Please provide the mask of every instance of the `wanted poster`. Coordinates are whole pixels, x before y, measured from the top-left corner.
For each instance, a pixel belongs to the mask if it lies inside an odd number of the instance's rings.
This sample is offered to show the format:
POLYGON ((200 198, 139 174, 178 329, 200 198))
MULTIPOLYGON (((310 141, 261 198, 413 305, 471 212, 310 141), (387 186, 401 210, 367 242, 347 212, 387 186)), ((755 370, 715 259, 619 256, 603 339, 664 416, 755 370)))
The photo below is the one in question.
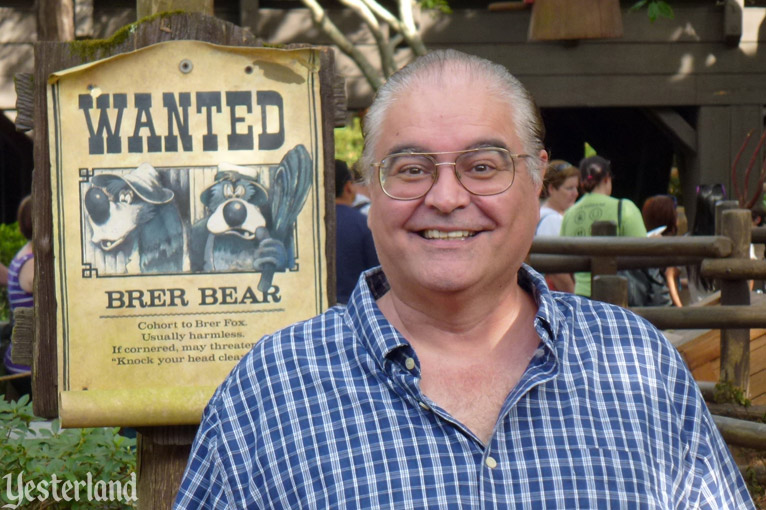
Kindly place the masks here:
POLYGON ((219 46, 197 41, 170 41, 51 75, 48 90, 53 209, 53 244, 56 291, 60 415, 64 427, 195 424, 212 393, 239 360, 263 335, 322 312, 328 306, 322 125, 319 84, 320 58, 317 49, 288 50, 219 46))

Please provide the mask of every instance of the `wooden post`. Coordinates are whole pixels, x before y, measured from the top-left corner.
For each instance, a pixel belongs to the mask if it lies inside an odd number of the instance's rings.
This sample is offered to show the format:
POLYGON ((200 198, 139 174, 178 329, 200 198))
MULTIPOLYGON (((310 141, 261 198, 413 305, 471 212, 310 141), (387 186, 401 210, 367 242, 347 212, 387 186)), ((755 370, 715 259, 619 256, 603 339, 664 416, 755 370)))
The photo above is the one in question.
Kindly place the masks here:
MULTIPOLYGON (((744 390, 746 396, 749 389, 750 361, 750 334, 749 329, 723 329, 721 335, 720 381, 729 383, 744 390)), ((721 233, 729 237, 733 242, 732 258, 749 260, 749 253, 751 238, 751 211, 740 209, 722 211, 720 225, 721 233)), ((750 304, 750 294, 748 282, 744 280, 721 280, 721 305, 742 305, 746 306, 750 304)))
MULTIPOLYGON (((628 307, 628 287, 627 279, 617 275, 617 261, 615 257, 592 257, 591 262, 591 298, 625 307, 628 307)), ((612 221, 598 221, 591 224, 591 236, 617 236, 617 224, 612 221)))
POLYGON ((40 41, 69 41, 74 40, 75 36, 74 21, 74 9, 73 0, 38 0, 36 8, 37 26, 37 39, 40 41))
POLYGON ((628 307, 628 281, 624 276, 614 275, 598 275, 592 278, 591 298, 595 300, 601 301, 617 305, 626 308, 628 307))
POLYGON ((170 508, 180 485, 190 452, 190 448, 197 430, 198 426, 177 426, 173 427, 146 427, 138 428, 137 445, 137 479, 138 509, 147 510, 170 508))

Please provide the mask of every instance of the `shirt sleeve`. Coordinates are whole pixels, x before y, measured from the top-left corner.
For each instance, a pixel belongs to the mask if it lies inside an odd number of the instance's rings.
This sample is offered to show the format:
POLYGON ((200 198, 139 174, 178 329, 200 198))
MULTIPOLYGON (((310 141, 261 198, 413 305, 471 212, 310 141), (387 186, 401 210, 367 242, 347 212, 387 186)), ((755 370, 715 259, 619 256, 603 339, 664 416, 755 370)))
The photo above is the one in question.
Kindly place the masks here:
POLYGON ((695 456, 692 460, 693 470, 696 476, 690 487, 690 501, 698 501, 697 508, 713 510, 726 508, 747 509, 755 510, 754 504, 741 474, 727 446, 714 423, 713 419, 705 406, 702 410, 702 425, 695 456))
POLYGON ((229 504, 222 476, 221 462, 217 450, 219 423, 218 415, 214 403, 219 394, 219 390, 205 409, 200 426, 192 446, 191 452, 183 478, 173 506, 173 510, 200 509, 225 509, 232 508, 229 504))
POLYGON ((664 378, 674 400, 674 406, 682 420, 680 424, 682 436, 687 446, 686 457, 678 464, 683 465, 682 483, 677 486, 680 492, 675 495, 674 509, 696 508, 708 510, 723 509, 755 509, 747 487, 726 443, 717 428, 696 382, 677 351, 663 336, 665 353, 661 357, 667 360, 668 364, 663 367, 664 378))

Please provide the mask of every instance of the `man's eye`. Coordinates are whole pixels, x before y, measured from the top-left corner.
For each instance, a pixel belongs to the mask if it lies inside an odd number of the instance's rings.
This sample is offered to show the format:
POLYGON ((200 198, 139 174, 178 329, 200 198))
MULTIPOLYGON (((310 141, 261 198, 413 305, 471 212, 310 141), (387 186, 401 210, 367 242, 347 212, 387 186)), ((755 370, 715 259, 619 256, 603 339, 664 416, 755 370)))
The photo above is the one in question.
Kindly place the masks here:
POLYGON ((425 175, 426 171, 423 167, 412 165, 407 166, 403 166, 396 170, 394 175, 408 176, 413 177, 425 175))
POLYGON ((493 165, 485 162, 479 163, 474 163, 462 172, 466 175, 473 177, 478 177, 485 178, 493 175, 497 172, 497 168, 493 165))
POLYGON ((471 170, 473 173, 486 173, 492 171, 494 171, 494 167, 493 167, 488 164, 483 163, 481 164, 475 164, 471 170))

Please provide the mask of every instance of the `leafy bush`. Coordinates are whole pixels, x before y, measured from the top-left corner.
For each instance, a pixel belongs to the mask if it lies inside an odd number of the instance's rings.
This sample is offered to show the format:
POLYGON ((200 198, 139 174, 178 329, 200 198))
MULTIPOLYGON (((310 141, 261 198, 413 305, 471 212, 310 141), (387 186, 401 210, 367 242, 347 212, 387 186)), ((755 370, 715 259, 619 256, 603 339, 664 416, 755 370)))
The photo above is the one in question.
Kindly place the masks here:
MULTIPOLYGON (((17 222, 12 224, 0 224, 0 263, 8 266, 13 257, 18 251, 27 241, 19 231, 17 222)), ((0 321, 9 321, 9 311, 7 297, 7 291, 5 287, 0 287, 0 321)))
MULTIPOLYGON (((58 420, 53 421, 50 428, 40 428, 35 430, 31 424, 43 420, 33 414, 28 396, 24 396, 15 402, 7 402, 0 394, 0 482, 0 503, 7 504, 2 508, 13 508, 38 509, 48 508, 81 510, 88 509, 117 509, 134 508, 128 501, 136 492, 123 494, 123 501, 98 500, 109 482, 120 482, 121 487, 135 479, 136 459, 135 440, 118 435, 117 428, 60 429, 58 420), (81 487, 79 501, 54 501, 52 480, 73 484, 90 480, 95 487, 92 493, 94 501, 88 501, 86 489, 81 487), (25 485, 32 485, 33 500, 19 504, 17 482, 20 474, 25 485), (44 490, 51 493, 45 497, 44 490)), ((74 492, 70 490, 70 498, 74 498, 74 492)))
POLYGON ((361 157, 363 148, 363 140, 360 117, 355 116, 350 126, 334 129, 335 141, 335 158, 345 161, 350 167, 361 157))

